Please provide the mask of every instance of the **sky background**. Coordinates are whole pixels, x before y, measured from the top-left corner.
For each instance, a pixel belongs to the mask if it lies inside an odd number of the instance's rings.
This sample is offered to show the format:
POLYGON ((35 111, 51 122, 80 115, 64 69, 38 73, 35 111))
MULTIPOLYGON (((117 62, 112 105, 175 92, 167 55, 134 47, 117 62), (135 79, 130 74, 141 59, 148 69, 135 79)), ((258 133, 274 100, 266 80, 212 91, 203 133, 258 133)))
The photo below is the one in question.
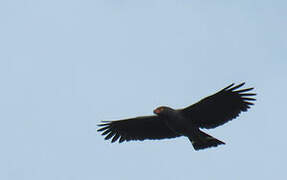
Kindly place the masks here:
POLYGON ((212 179, 225 180, 260 179, 264 180, 277 179, 286 179, 287 156, 286 128, 287 54, 287 0, 242 0, 238 1, 222 0, 51 0, 47 1, 29 0, 0 1, 0 180, 135 180, 160 180, 212 179), (182 137, 175 139, 111 144, 96 132, 97 124, 102 120, 113 120, 144 115, 150 115, 155 107, 162 105, 180 108, 190 105, 232 83, 238 83, 246 81, 246 87, 256 87, 254 92, 258 93, 256 105, 236 119, 218 128, 204 131, 225 142, 226 145, 195 152, 187 138, 182 137))

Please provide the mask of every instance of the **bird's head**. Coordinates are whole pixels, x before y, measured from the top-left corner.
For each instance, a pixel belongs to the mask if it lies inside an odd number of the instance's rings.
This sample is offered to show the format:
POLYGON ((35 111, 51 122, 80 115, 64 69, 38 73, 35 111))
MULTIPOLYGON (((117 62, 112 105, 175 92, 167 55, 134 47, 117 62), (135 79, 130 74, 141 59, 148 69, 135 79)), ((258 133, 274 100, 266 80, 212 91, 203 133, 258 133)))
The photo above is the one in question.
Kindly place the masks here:
POLYGON ((154 113, 154 114, 158 115, 162 115, 167 113, 171 111, 172 111, 174 110, 170 108, 165 106, 161 106, 157 108, 153 111, 154 113))

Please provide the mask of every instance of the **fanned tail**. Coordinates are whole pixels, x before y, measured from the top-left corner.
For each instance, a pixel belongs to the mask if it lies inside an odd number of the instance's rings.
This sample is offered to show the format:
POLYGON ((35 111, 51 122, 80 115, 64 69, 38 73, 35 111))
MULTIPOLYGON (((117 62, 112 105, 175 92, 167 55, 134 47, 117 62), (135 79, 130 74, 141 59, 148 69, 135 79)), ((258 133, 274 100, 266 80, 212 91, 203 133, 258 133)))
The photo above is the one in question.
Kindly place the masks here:
POLYGON ((222 144, 226 144, 225 143, 205 133, 201 131, 199 131, 199 133, 195 136, 190 137, 192 136, 190 136, 188 137, 192 144, 195 150, 199 150, 212 147, 215 147, 222 144))

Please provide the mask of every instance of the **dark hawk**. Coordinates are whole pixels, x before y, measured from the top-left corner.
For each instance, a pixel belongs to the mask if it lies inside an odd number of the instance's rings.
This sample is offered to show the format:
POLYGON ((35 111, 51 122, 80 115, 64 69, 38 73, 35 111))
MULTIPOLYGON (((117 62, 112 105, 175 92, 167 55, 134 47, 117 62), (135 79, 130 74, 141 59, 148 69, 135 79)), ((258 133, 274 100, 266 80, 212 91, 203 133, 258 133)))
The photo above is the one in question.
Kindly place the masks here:
POLYGON ((153 140, 179 137, 184 136, 188 137, 192 144, 195 150, 198 150, 217 146, 225 143, 207 134, 200 130, 202 128, 210 129, 215 128, 226 123, 239 116, 240 113, 247 111, 256 99, 252 98, 257 94, 249 92, 254 88, 239 89, 246 83, 242 83, 236 86, 232 84, 212 95, 205 98, 194 104, 182 109, 175 109, 165 106, 158 107, 153 111, 155 115, 147 116, 142 116, 128 119, 113 121, 103 121, 98 130, 104 135, 106 140, 111 139, 111 142, 116 142, 117 140, 120 142, 135 140, 144 140, 148 139, 153 140))

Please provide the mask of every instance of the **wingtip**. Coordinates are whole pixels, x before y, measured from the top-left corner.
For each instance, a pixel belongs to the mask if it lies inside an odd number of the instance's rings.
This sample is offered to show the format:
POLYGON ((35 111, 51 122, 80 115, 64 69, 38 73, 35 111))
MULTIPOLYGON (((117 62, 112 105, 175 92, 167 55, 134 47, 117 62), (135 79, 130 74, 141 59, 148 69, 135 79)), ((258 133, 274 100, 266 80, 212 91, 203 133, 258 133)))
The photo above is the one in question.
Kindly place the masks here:
POLYGON ((96 125, 98 126, 105 126, 111 122, 112 121, 101 121, 101 124, 96 125))
POLYGON ((240 95, 243 97, 244 96, 256 96, 258 94, 256 93, 244 93, 240 95))
POLYGON ((246 101, 244 101, 244 103, 250 106, 254 105, 254 103, 246 101))
POLYGON ((104 126, 106 127, 102 127, 96 131, 100 132, 106 130, 110 128, 109 126, 104 126))
POLYGON ((255 98, 244 97, 241 99, 245 100, 250 101, 256 101, 256 99, 255 98))
POLYGON ((241 83, 239 85, 235 86, 230 89, 227 90, 232 91, 241 87, 246 84, 245 83, 245 82, 241 83))
POLYGON ((253 87, 251 88, 243 89, 235 91, 233 92, 240 93, 250 91, 254 89, 253 87))
POLYGON ((108 123, 112 121, 109 121, 103 120, 100 122, 104 123, 108 123))
POLYGON ((231 91, 239 88, 245 85, 246 83, 247 82, 243 82, 238 85, 234 86, 236 84, 234 83, 233 83, 224 88, 222 91, 228 90, 232 90, 231 91))
POLYGON ((240 87, 246 84, 246 82, 243 82, 241 83, 237 86, 241 86, 240 87))
POLYGON ((223 91, 227 90, 228 89, 233 86, 234 86, 234 83, 233 83, 229 85, 222 90, 223 91))

